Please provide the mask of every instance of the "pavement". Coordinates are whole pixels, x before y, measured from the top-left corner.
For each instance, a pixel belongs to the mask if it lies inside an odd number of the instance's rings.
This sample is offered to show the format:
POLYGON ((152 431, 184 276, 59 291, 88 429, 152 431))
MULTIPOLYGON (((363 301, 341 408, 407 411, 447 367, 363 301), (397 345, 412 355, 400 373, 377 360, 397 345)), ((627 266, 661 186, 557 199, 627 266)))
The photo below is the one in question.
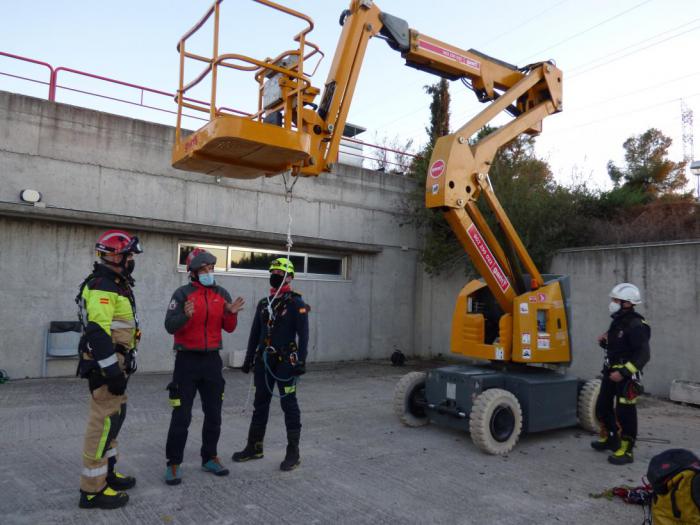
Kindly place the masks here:
POLYGON ((169 375, 136 373, 129 385, 129 411, 119 439, 121 455, 119 470, 138 479, 128 506, 114 511, 78 509, 78 485, 87 403, 87 386, 84 380, 69 378, 12 381, 0 386, 0 524, 268 524, 312 524, 341 523, 364 524, 430 523, 441 524, 639 524, 643 518, 641 507, 589 496, 621 484, 638 485, 652 456, 672 446, 699 451, 700 409, 644 396, 640 404, 640 439, 634 464, 618 467, 607 464, 605 455, 589 448, 590 434, 577 427, 524 436, 507 457, 488 456, 473 446, 468 433, 431 425, 414 429, 402 426, 392 411, 393 387, 402 374, 437 364, 416 362, 398 369, 386 363, 365 362, 312 365, 298 387, 302 418, 301 467, 287 474, 279 470, 286 442, 282 415, 277 399, 273 403, 263 459, 235 465, 229 457, 244 445, 251 411, 243 412, 251 379, 237 370, 225 370, 226 388, 219 453, 232 473, 222 479, 200 470, 199 455, 202 414, 196 401, 183 468, 183 484, 173 487, 164 484, 164 447, 170 416, 166 387, 169 375))

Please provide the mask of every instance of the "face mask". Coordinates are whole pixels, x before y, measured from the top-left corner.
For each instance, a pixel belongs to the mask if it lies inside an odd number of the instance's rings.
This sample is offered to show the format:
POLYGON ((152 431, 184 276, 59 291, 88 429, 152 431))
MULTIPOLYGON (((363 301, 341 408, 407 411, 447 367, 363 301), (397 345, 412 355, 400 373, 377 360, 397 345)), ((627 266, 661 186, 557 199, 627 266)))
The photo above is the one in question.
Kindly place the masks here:
POLYGON ((126 262, 125 266, 125 270, 128 275, 132 274, 135 268, 135 262, 134 260, 130 260, 126 262))
POLYGON ((621 305, 620 304, 613 301, 609 303, 609 311, 611 314, 615 314, 616 313, 621 309, 621 305))
POLYGON ((275 274, 271 274, 270 277, 270 285, 274 288, 276 289, 280 287, 283 283, 284 279, 284 275, 275 274))
POLYGON ((213 273, 201 273, 203 274, 199 274, 198 278, 200 283, 201 284, 208 287, 213 285, 215 281, 213 273))

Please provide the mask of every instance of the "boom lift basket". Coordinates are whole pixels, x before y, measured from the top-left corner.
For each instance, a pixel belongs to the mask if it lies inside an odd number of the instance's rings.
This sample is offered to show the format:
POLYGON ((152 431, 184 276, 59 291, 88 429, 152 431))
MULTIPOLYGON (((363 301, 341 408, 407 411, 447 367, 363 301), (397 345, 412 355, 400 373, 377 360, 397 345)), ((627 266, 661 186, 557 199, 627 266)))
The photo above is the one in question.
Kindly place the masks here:
POLYGON ((282 53, 275 58, 258 59, 240 54, 219 54, 218 47, 221 0, 217 0, 199 22, 180 39, 178 46, 180 57, 179 88, 175 97, 178 105, 175 143, 172 155, 172 164, 174 168, 217 176, 245 179, 274 175, 288 171, 298 174, 300 169, 311 162, 311 137, 301 126, 301 112, 295 110, 312 101, 318 90, 312 87, 303 69, 304 61, 317 54, 324 55, 316 45, 306 40, 306 36, 313 28, 313 21, 307 16, 267 0, 254 1, 305 21, 308 26, 294 37, 297 47, 282 53), (256 112, 251 114, 217 105, 217 77, 220 67, 252 73, 258 85, 258 107, 256 112), (186 43, 214 14, 213 51, 211 58, 186 51, 186 43), (183 108, 209 113, 209 123, 191 134, 182 129, 183 108), (211 74, 211 96, 208 102, 186 97, 186 93, 211 74), (184 69, 186 59, 204 62, 207 67, 185 86, 184 69))

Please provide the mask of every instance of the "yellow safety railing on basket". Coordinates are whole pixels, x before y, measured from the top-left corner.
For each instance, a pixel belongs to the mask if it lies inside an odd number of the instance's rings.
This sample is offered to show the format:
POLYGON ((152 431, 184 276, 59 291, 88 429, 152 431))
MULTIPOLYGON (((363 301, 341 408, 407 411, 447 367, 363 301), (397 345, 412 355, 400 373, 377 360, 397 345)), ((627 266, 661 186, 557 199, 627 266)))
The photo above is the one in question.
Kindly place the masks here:
POLYGON ((217 0, 200 20, 180 40, 177 47, 180 57, 180 73, 176 99, 178 103, 175 143, 173 150, 173 166, 180 169, 237 178, 250 178, 279 173, 290 170, 297 173, 310 159, 311 140, 302 127, 302 112, 295 110, 312 103, 319 90, 313 87, 309 79, 315 72, 323 55, 319 47, 306 39, 307 35, 315 26, 308 16, 268 0, 252 0, 255 2, 304 21, 307 26, 292 38, 298 47, 281 52, 276 58, 259 59, 241 54, 219 53, 219 36, 222 0, 217 0), (251 73, 258 86, 257 112, 249 113, 217 105, 217 90, 219 71, 222 67, 251 73), (187 41, 205 25, 213 15, 212 56, 204 56, 187 51, 187 41), (183 108, 208 113, 210 123, 186 136, 182 129, 183 108), (187 97, 187 93, 210 75, 211 87, 210 100, 206 102, 187 97), (203 62, 206 67, 194 78, 185 84, 185 65, 187 60, 203 62), (320 55, 313 72, 307 75, 304 71, 305 63, 315 55, 320 55))

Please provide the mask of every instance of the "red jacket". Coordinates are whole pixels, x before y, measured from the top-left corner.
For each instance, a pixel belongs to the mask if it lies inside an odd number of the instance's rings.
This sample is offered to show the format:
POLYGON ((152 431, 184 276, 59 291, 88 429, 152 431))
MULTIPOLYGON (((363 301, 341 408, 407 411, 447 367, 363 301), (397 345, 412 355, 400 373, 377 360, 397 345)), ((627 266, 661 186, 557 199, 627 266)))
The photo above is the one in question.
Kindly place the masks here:
POLYGON ((174 349, 178 351, 219 351, 222 347, 222 340, 221 333, 222 329, 229 333, 233 332, 237 324, 237 314, 231 314, 225 311, 225 303, 232 303, 230 295, 225 289, 217 285, 206 287, 197 282, 192 282, 187 285, 178 288, 173 295, 166 314, 165 327, 170 334, 174 334, 174 349), (187 300, 194 302, 194 312, 191 318, 187 318, 183 308, 187 300))

